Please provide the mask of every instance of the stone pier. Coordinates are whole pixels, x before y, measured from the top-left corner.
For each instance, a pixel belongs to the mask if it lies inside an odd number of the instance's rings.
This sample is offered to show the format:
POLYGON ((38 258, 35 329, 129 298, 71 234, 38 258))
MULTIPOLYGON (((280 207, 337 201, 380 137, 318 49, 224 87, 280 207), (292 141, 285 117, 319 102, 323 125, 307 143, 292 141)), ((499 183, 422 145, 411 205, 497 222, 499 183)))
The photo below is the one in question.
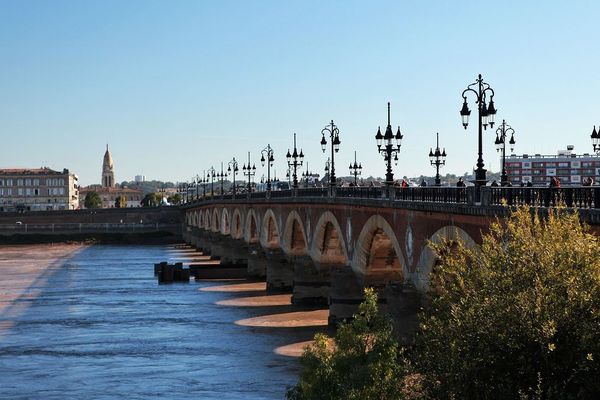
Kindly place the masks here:
POLYGON ((294 277, 294 270, 293 265, 289 262, 287 257, 281 249, 268 249, 266 252, 267 265, 266 272, 267 292, 288 292, 292 290, 294 277))
POLYGON ((306 255, 304 256, 292 256, 288 257, 290 264, 292 264, 294 269, 292 302, 293 304, 314 305, 327 305, 329 298, 331 274, 331 265, 316 265, 310 256, 306 255))

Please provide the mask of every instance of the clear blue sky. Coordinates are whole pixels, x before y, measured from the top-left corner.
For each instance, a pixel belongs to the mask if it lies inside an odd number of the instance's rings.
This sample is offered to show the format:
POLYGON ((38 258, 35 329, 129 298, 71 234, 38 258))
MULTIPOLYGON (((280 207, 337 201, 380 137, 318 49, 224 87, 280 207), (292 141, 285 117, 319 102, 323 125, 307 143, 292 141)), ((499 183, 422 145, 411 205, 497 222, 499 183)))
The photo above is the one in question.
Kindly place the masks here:
MULTIPOLYGON (((285 155, 295 131, 311 170, 321 172, 327 157, 320 150, 321 129, 333 118, 341 131, 341 148, 336 164, 339 175, 346 175, 355 149, 367 175, 384 176, 384 162, 377 152, 374 137, 378 125, 386 124, 386 102, 392 102, 392 125, 400 125, 405 136, 396 175, 434 174, 427 157, 437 130, 448 154, 446 172, 461 174, 472 169, 476 161, 477 133, 473 123, 466 132, 460 123, 461 92, 480 72, 496 91, 497 119, 506 119, 517 132, 517 153, 551 153, 572 143, 578 153, 591 152, 590 134, 593 124, 600 125, 600 2, 596 1, 236 1, 32 1, 0 0, 0 167, 67 167, 78 174, 83 185, 99 182, 104 148, 108 141, 115 161, 117 182, 143 173, 149 179, 184 181, 210 167, 235 158, 245 162, 249 150, 258 167, 259 151, 269 143, 274 147, 278 177, 285 175, 285 155)), ((492 132, 485 134, 484 157, 488 170, 500 169, 492 132)))

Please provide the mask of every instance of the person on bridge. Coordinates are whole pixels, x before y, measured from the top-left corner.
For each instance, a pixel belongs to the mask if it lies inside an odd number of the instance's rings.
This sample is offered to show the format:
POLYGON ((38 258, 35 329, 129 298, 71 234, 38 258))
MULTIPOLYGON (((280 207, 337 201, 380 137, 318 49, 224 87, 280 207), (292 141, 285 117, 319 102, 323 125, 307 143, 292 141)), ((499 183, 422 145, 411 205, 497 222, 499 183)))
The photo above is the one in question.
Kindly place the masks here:
POLYGON ((457 183, 456 184, 457 187, 466 187, 466 186, 465 182, 464 182, 462 177, 459 177, 459 179, 457 183))
POLYGON ((423 178, 422 181, 420 185, 422 187, 426 187, 427 185, 427 183, 423 178))
POLYGON ((497 187, 499 186, 496 180, 493 180, 491 184, 492 187, 497 187))
POLYGON ((407 188, 408 186, 408 182, 404 179, 403 179, 401 184, 402 188, 407 188))

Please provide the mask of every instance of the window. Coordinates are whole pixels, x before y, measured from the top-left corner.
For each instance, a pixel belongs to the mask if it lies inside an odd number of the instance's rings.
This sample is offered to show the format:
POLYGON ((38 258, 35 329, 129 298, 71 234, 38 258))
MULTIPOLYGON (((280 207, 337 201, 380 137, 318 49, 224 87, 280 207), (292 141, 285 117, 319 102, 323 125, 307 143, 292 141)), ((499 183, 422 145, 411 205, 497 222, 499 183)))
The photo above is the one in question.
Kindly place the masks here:
POLYGON ((33 186, 39 186, 40 184, 40 180, 38 179, 34 179, 33 182, 33 186))
POLYGON ((525 169, 530 169, 531 167, 531 162, 523 162, 522 168, 525 169))
POLYGON ((582 162, 581 165, 583 168, 589 167, 592 167, 593 166, 593 162, 589 162, 589 161, 587 162, 582 162))
POLYGON ((25 179, 25 186, 31 186, 31 181, 32 183, 31 179, 25 179))
POLYGON ((31 188, 26 188, 26 194, 27 196, 31 196, 31 188))
POLYGON ((13 184, 13 180, 11 179, 7 179, 6 182, 6 186, 12 186, 13 184))
POLYGON ((39 195, 39 189, 34 189, 34 195, 37 196, 39 195))
POLYGON ((64 195, 64 187, 60 187, 59 190, 59 195, 64 195))
POLYGON ((1 179, 0 180, 0 186, 3 186, 4 181, 1 179))
POLYGON ((544 166, 542 162, 533 162, 532 165, 533 168, 539 168, 544 166))
POLYGON ((18 188, 17 194, 19 195, 17 196, 23 196, 23 190, 22 188, 18 188))
POLYGON ((7 196, 11 196, 12 194, 12 188, 7 188, 5 191, 5 192, 7 196))
POLYGON ((61 178, 59 181, 59 185, 63 186, 64 184, 64 179, 61 178))
POLYGON ((556 167, 556 163, 554 162, 547 162, 546 165, 547 169, 549 167, 556 167))
POLYGON ((568 167, 570 166, 569 164, 571 163, 567 162, 558 162, 557 165, 559 167, 568 167))
POLYGON ((571 167, 574 168, 580 168, 581 166, 581 162, 579 161, 572 161, 571 163, 571 167))
POLYGON ((17 186, 23 186, 23 179, 18 179, 17 182, 17 186))

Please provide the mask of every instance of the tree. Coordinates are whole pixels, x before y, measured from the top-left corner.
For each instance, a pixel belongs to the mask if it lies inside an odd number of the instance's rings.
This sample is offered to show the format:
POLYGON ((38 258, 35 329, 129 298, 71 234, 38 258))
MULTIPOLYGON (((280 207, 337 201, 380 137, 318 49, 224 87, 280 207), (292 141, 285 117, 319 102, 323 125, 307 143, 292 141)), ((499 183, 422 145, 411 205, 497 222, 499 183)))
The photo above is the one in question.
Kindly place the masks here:
POLYGON ((122 195, 119 195, 115 200, 115 207, 118 208, 126 208, 127 206, 127 200, 126 196, 122 195))
POLYGON ((377 305, 377 295, 373 289, 365 289, 365 301, 359 306, 359 312, 351 322, 341 324, 335 337, 335 345, 325 334, 316 334, 314 344, 306 349, 300 361, 301 369, 299 380, 296 386, 288 390, 287 398, 291 400, 316 400, 320 399, 341 400, 380 400, 419 397, 409 397, 407 389, 409 381, 406 381, 408 364, 394 336, 391 320, 380 312, 377 305))
POLYGON ((600 260, 598 256, 599 240, 580 224, 578 215, 564 210, 550 211, 546 219, 526 208, 520 208, 504 221, 494 223, 480 246, 468 250, 462 243, 433 245, 440 259, 432 278, 429 304, 422 315, 415 352, 417 369, 426 376, 426 384, 439 399, 516 399, 520 398, 573 399, 595 398, 600 392, 600 368, 597 360, 600 355, 600 260))
POLYGON ((161 198, 160 194, 154 193, 149 193, 145 195, 146 196, 142 199, 142 203, 141 201, 143 207, 155 207, 159 205, 161 200, 161 198))
POLYGON ((180 204, 182 200, 182 197, 180 193, 176 193, 168 197, 168 199, 167 199, 170 204, 180 204))
POLYGON ((97 208, 101 208, 102 204, 101 198, 100 197, 97 192, 93 191, 87 193, 85 198, 84 203, 85 208, 90 209, 97 208))

